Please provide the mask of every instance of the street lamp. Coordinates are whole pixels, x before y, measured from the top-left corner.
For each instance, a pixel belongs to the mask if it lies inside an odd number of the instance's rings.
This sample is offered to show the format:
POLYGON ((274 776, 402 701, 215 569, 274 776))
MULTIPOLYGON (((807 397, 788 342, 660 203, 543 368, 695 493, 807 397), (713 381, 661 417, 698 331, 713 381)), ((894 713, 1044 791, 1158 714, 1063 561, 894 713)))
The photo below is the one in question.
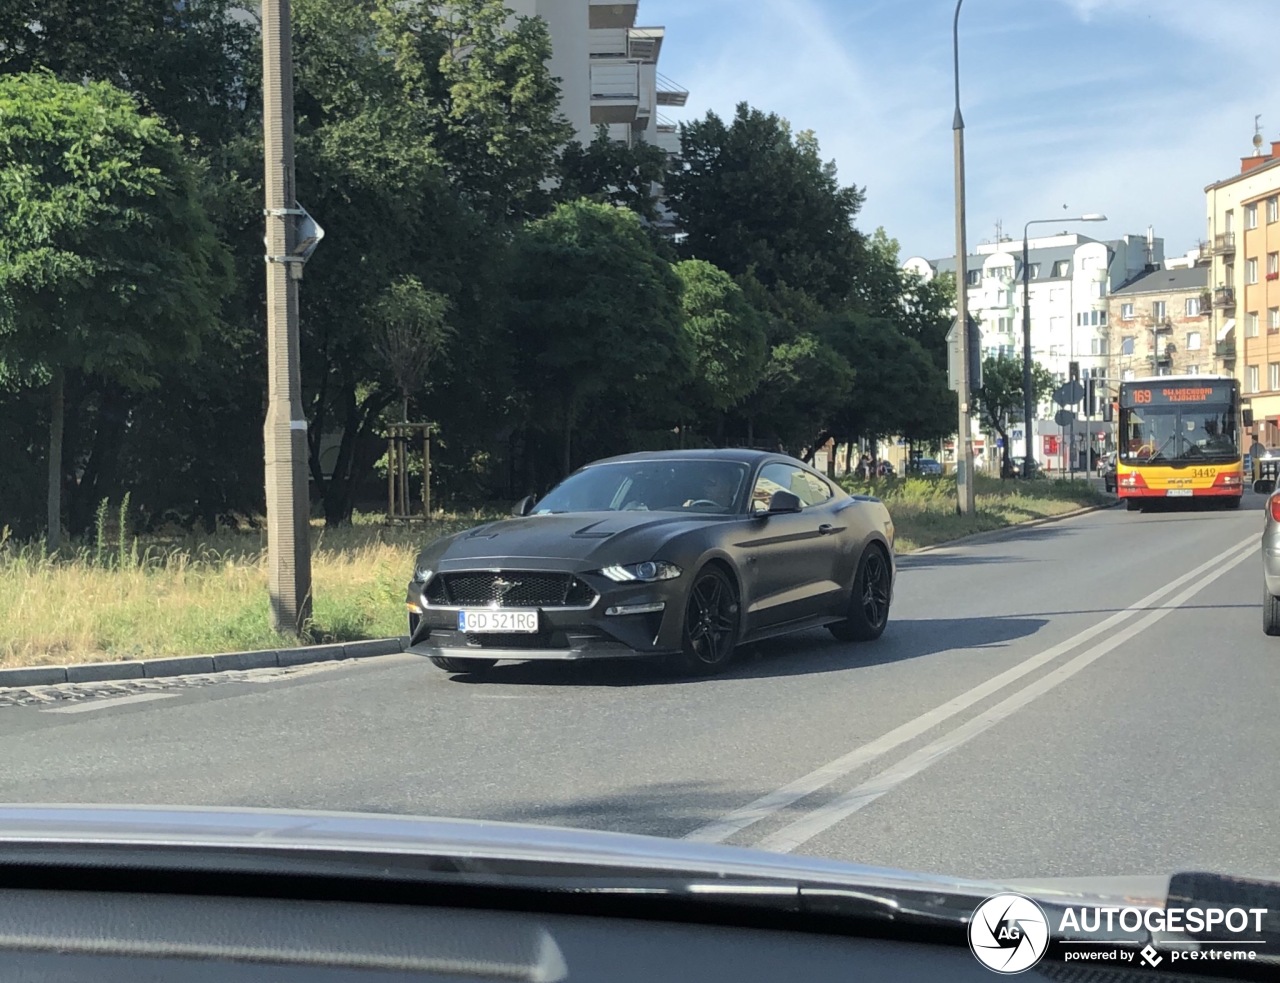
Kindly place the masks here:
POLYGON ((962 0, 957 0, 953 23, 953 52, 955 99, 953 121, 955 176, 955 194, 957 253, 956 281, 957 331, 959 335, 959 362, 957 383, 958 401, 958 426, 956 446, 957 506, 959 514, 973 514, 976 504, 972 469, 973 465, 972 434, 970 419, 969 339, 967 301, 967 250, 965 228, 964 126, 959 99, 958 24, 962 0))
POLYGON ((1030 278, 1029 265, 1028 232, 1030 224, 1053 224, 1067 222, 1092 222, 1105 221, 1107 216, 1097 213, 1088 213, 1078 217, 1032 220, 1025 223, 1022 247, 1022 321, 1024 358, 1023 375, 1024 399, 1024 451, 1023 478, 1030 477, 1033 467, 1032 437, 1034 426, 1034 400, 1032 375, 1031 328, 1029 304, 1029 286, 1030 278))

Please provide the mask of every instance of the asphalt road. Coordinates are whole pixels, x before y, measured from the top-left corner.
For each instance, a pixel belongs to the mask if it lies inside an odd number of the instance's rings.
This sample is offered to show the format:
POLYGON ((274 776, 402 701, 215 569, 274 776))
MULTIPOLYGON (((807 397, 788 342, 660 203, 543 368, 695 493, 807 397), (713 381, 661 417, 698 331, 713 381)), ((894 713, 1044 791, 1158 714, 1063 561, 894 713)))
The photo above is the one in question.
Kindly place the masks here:
POLYGON ((81 700, 0 706, 0 801, 169 803, 370 810, 524 821, 684 837, 982 878, 1157 874, 1185 868, 1280 876, 1280 783, 1276 782, 1280 641, 1263 636, 1260 624, 1260 499, 1250 496, 1240 512, 1129 513, 1113 509, 1013 533, 1004 538, 903 558, 890 628, 878 643, 847 646, 820 632, 762 646, 721 678, 684 682, 645 665, 506 665, 482 682, 463 681, 406 655, 192 685, 80 688, 81 700))

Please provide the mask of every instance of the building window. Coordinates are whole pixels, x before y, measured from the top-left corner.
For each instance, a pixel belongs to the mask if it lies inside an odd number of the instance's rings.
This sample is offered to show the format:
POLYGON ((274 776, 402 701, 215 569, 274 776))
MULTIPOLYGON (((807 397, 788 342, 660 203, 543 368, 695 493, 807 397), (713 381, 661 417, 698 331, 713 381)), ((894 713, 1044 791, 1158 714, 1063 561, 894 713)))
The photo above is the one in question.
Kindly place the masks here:
POLYGON ((1059 345, 1051 345, 1049 354, 1051 358, 1061 358, 1063 355, 1063 346, 1059 345))
POLYGON ((1255 393, 1259 392, 1259 366, 1253 365, 1248 367, 1246 384, 1248 393, 1255 393))
POLYGON ((1163 321, 1166 317, 1166 302, 1163 300, 1152 302, 1152 317, 1158 321, 1163 321))
POLYGON ((1271 196, 1267 201, 1267 222, 1272 223, 1280 221, 1280 197, 1276 196, 1271 196))
POLYGON ((1134 317, 1134 306, 1131 302, 1121 304, 1121 316, 1123 320, 1132 320, 1134 317))
POLYGON ((964 275, 966 281, 971 287, 975 287, 982 283, 982 270, 966 270, 964 275))
POLYGON ((1280 273, 1280 252, 1270 252, 1267 257, 1267 273, 1269 278, 1273 277, 1280 273))
POLYGON ((1108 322, 1107 319, 1108 315, 1107 311, 1104 310, 1099 312, 1099 322, 1100 326, 1106 326, 1108 322))
POLYGON ((1104 356, 1108 354, 1108 348, 1107 339, 1103 338, 1092 338, 1091 345, 1090 354, 1096 356, 1104 356))
POLYGON ((1190 365, 1186 367, 1185 374, 1190 375, 1196 375, 1200 374, 1200 369, 1199 365, 1190 365))
POLYGON ((1122 345, 1121 354, 1127 356, 1132 356, 1134 353, 1134 342, 1135 340, 1133 336, 1127 336, 1122 339, 1122 345))
POLYGON ((1104 283, 1100 281, 1094 281, 1092 287, 1092 295, 1094 299, 1101 299, 1104 295, 1104 283))
POLYGON ((1268 311, 1268 329, 1273 332, 1280 331, 1280 307, 1271 307, 1268 311))
POLYGON ((1250 258, 1246 260, 1245 280, 1246 284, 1256 284, 1258 281, 1258 264, 1256 258, 1250 258))
POLYGON ((992 267, 989 272, 989 276, 998 279, 1012 279, 1012 267, 1003 266, 1001 267, 992 267))
POLYGON ((1250 312, 1246 314, 1245 323, 1245 337, 1257 337, 1259 333, 1259 318, 1257 312, 1250 312))
POLYGON ((1070 268, 1070 260, 1059 260, 1054 263, 1052 270, 1051 276, 1057 278, 1068 277, 1070 268))
POLYGON ((1122 371, 1122 378, 1125 382, 1131 380, 1135 378, 1135 371, 1132 369, 1126 369, 1122 371))
POLYGON ((1029 270, 1030 274, 1029 279, 1035 280, 1039 278, 1040 272, 1040 262, 1030 264, 1029 270))
POLYGON ((1268 390, 1280 390, 1280 363, 1272 362, 1268 366, 1268 390))
POLYGON ((1246 230, 1257 228, 1257 206, 1255 202, 1244 206, 1244 222, 1246 230))
POLYGON ((1200 315, 1200 301, 1198 297, 1188 297, 1185 303, 1185 317, 1195 317, 1200 315))
POLYGON ((1187 350, 1199 350, 1201 347, 1201 333, 1197 331, 1187 332, 1186 344, 1187 350))

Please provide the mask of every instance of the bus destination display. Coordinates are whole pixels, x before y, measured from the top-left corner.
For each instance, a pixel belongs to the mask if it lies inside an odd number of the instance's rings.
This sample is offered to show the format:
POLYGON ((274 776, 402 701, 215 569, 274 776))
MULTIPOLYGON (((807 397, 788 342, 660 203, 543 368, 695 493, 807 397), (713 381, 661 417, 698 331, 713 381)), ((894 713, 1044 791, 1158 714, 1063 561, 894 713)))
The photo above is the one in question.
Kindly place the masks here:
POLYGON ((1121 406, 1132 407, 1214 404, 1228 404, 1232 398, 1232 385, 1228 381, 1218 383, 1186 384, 1162 386, 1157 383, 1121 387, 1121 406))

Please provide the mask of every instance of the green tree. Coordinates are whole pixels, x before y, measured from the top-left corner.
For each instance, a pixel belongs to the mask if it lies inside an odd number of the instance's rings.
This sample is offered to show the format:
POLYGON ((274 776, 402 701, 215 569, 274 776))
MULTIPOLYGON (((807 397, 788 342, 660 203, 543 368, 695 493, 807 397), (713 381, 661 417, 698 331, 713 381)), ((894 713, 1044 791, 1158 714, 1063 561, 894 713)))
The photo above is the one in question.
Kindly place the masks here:
POLYGON ((694 377, 684 402, 696 421, 715 422, 717 439, 723 440, 724 412, 748 397, 762 380, 768 354, 765 316, 749 304, 741 287, 725 272, 704 260, 687 260, 677 264, 674 269, 682 284, 681 300, 684 330, 692 347, 694 377))
POLYGON ((602 394, 642 393, 651 406, 669 401, 688 378, 694 354, 681 324, 680 281, 667 262, 655 253, 636 215, 622 208, 586 201, 558 205, 551 215, 526 225, 517 236, 512 262, 510 335, 518 357, 521 384, 539 418, 560 421, 562 471, 572 469, 572 433, 587 402, 602 394))
POLYGON ((157 118, 142 117, 132 97, 107 83, 71 84, 44 73, 0 77, 0 314, 0 383, 48 386, 50 414, 47 541, 56 549, 62 525, 63 437, 67 372, 102 378, 134 391, 154 386, 161 364, 195 358, 203 336, 217 328, 220 300, 228 285, 229 261, 200 202, 200 171, 183 153, 180 143, 157 118))
POLYGON ((571 201, 583 198, 629 208, 648 221, 656 221, 658 214, 654 185, 662 182, 666 171, 667 155, 661 148, 642 142, 630 146, 609 136, 607 127, 602 125, 591 143, 585 147, 576 141, 568 144, 561 155, 558 197, 560 201, 571 201))
POLYGON ((681 128, 681 165, 670 173, 664 186, 686 238, 683 248, 687 256, 704 259, 738 277, 749 270, 770 291, 782 284, 804 289, 829 310, 850 300, 866 270, 865 244, 853 224, 865 198, 861 189, 839 185, 834 162, 822 162, 816 137, 808 131, 794 135, 788 121, 741 103, 729 124, 714 113, 681 128))
POLYGON ((546 212, 551 198, 542 185, 555 174, 559 154, 572 135, 572 128, 559 112, 559 88, 547 66, 552 53, 547 25, 540 17, 512 16, 501 0, 441 0, 432 4, 418 0, 362 0, 372 6, 379 47, 393 53, 395 69, 407 96, 429 113, 432 144, 470 204, 493 221, 517 220, 546 212))
MULTIPOLYGON (((1021 416, 1024 408, 1023 360, 1019 358, 988 356, 983 361, 983 386, 973 393, 975 403, 979 410, 983 424, 997 433, 1003 439, 1003 472, 1008 473, 1011 467, 1010 444, 1008 436, 1008 424, 1013 418, 1021 416)), ((1037 363, 1032 363, 1033 401, 1036 405, 1053 387, 1053 374, 1037 363)))

